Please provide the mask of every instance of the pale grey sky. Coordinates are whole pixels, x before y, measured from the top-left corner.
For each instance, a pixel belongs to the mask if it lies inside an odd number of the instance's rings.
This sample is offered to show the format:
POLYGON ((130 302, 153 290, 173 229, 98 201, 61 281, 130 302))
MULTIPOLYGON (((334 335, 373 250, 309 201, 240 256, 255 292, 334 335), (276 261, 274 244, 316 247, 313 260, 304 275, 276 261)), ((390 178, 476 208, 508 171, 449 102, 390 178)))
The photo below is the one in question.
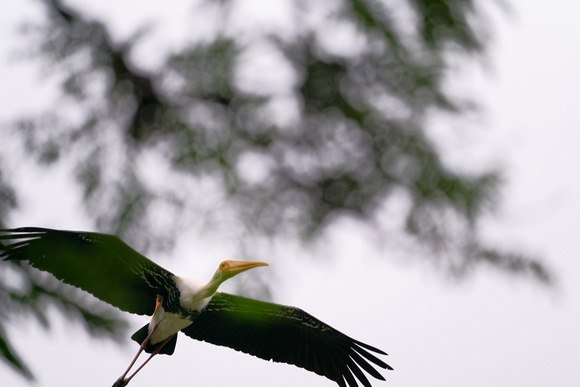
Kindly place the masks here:
MULTIPOLYGON (((520 279, 515 281, 492 270, 481 270, 466 281, 451 285, 422 263, 409 264, 372 258, 374 250, 345 223, 331 232, 336 246, 336 261, 273 260, 289 273, 286 277, 273 278, 279 286, 274 294, 277 302, 299 306, 347 334, 385 350, 395 371, 383 373, 388 382, 375 382, 374 386, 528 386, 576 386, 580 377, 580 280, 578 221, 580 217, 580 179, 577 170, 580 160, 580 109, 576 106, 580 87, 580 52, 578 48, 580 3, 572 1, 513 0, 514 16, 496 18, 495 43, 491 56, 494 72, 456 86, 470 88, 480 93, 486 110, 485 122, 476 126, 475 133, 448 134, 451 157, 469 161, 469 152, 452 152, 457 143, 507 168, 502 209, 485 224, 486 235, 509 246, 523 246, 544 256, 560 277, 560 287, 552 293, 520 279)), ((138 348, 131 342, 122 347, 89 339, 80 326, 63 322, 59 314, 52 312, 54 324, 48 333, 29 320, 9 328, 16 346, 34 370, 40 386, 109 386, 124 369, 138 348)), ((157 357, 132 381, 131 386, 184 385, 249 386, 332 386, 331 381, 292 366, 270 363, 220 347, 192 341, 181 335, 175 355, 157 357)), ((53 228, 87 228, 89 223, 74 216, 79 209, 57 191, 67 184, 64 175, 34 175, 24 166, 22 180, 26 196, 24 209, 14 219, 15 225, 44 225, 51 219, 53 228), (39 190, 53 196, 55 203, 48 207, 38 196, 39 190)), ((0 76, 1 119, 32 104, 42 104, 43 92, 32 88, 40 76, 29 66, 11 66, 3 61, 0 76)), ((176 272, 208 278, 224 255, 233 254, 227 247, 211 245, 212 240, 193 246, 181 242, 173 256, 205 255, 203 267, 194 267, 185 260, 154 260, 176 272)), ((6 38, 17 21, 38 9, 25 2, 0 4, 0 33, 6 38)), ((23 387, 29 384, 5 368, 0 368, 1 385, 23 387)), ((0 58, 4 61, 12 38, 0 42, 0 58)), ((143 317, 129 316, 135 330, 148 321, 143 317)), ((259 275, 274 275, 266 268, 259 275)))

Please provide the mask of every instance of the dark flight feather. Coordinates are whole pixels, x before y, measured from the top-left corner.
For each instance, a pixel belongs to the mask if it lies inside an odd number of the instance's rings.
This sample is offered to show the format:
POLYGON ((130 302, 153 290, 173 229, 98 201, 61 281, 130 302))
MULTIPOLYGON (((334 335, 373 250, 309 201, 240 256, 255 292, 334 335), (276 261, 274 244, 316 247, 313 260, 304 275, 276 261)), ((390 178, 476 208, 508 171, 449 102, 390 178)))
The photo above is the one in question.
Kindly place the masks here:
POLYGON ((384 381, 383 376, 378 373, 371 363, 386 369, 393 369, 370 352, 386 355, 383 351, 355 340, 347 336, 298 308, 269 303, 223 293, 216 293, 205 309, 194 319, 192 324, 181 331, 192 338, 217 345, 224 346, 267 360, 292 364, 324 376, 336 382, 341 386, 346 386, 345 381, 352 387, 357 386, 355 375, 364 386, 371 387, 370 383, 362 372, 361 368, 376 378, 384 381))
POLYGON ((29 261, 30 265, 41 270, 49 272, 64 282, 82 289, 92 294, 96 297, 124 311, 144 315, 153 315, 157 295, 166 293, 165 287, 172 283, 173 274, 141 255, 116 236, 96 233, 54 230, 28 227, 8 230, 0 230, 0 240, 17 241, 0 247, 0 259, 29 261))

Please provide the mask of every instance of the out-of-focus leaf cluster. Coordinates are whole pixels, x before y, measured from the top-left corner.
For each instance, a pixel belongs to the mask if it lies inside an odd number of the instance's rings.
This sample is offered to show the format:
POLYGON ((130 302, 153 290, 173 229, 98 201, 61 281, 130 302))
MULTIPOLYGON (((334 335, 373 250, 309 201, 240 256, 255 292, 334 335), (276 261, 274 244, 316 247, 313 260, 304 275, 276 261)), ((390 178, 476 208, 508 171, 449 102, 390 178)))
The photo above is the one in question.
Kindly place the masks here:
MULTIPOLYGON (((293 33, 255 28, 227 29, 236 19, 233 2, 201 3, 196 17, 201 20, 209 7, 220 16, 220 26, 211 38, 194 39, 169 55, 156 71, 140 67, 132 52, 140 37, 116 42, 105 23, 94 20, 56 0, 44 0, 50 15, 37 41, 41 58, 49 61, 62 79, 63 113, 21 120, 17 125, 27 147, 42 163, 56 162, 64 151, 78 165, 76 172, 90 213, 96 217, 98 228, 120 235, 139 248, 170 245, 179 228, 191 218, 212 217, 206 207, 238 220, 248 233, 272 235, 299 235, 312 239, 339 215, 348 215, 370 222, 394 192, 404 192, 411 201, 402 232, 440 256, 451 256, 461 270, 483 261, 517 273, 519 265, 501 264, 473 252, 488 249, 479 241, 476 226, 479 216, 494 205, 500 180, 498 172, 458 173, 442 162, 440 151, 426 133, 427 119, 438 111, 461 115, 469 105, 446 92, 443 85, 449 72, 449 55, 483 55, 487 36, 480 21, 485 19, 474 0, 412 0, 387 3, 364 0, 346 0, 322 6, 310 6, 298 1, 288 3, 296 16, 293 33), (274 56, 280 65, 267 69, 285 68, 293 80, 277 85, 259 85, 272 74, 252 74, 251 64, 260 56, 274 56), (150 183, 151 168, 167 177, 161 184, 150 183), (198 191, 200 181, 212 180, 211 189, 201 195, 198 191), (313 13, 321 14, 313 23, 313 13)), ((548 272, 533 277, 545 281, 548 272)), ((497 255, 509 261, 511 255, 497 255)))

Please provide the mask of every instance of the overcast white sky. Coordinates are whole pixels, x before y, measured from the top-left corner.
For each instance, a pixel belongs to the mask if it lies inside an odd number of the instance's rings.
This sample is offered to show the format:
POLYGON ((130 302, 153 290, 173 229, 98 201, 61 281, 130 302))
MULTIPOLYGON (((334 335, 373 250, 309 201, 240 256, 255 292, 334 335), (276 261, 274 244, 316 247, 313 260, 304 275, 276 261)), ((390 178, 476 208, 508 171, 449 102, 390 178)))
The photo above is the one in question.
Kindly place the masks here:
MULTIPOLYGON (((384 373, 388 382, 375 382, 374 386, 576 386, 580 378, 580 271, 578 225, 580 217, 580 180, 577 170, 580 160, 578 91, 580 87, 580 51, 578 47, 580 2, 566 1, 513 0, 514 16, 498 19, 492 58, 495 71, 471 86, 480 92, 488 117, 478 133, 449 140, 461 143, 474 139, 473 150, 495 157, 506 169, 507 182, 502 209, 486 226, 486 234, 509 245, 524 246, 544 256, 559 275, 560 285, 557 291, 547 291, 525 281, 515 281, 494 271, 483 270, 464 282, 451 284, 421 264, 409 265, 372 258, 373 251, 345 225, 334 232, 338 247, 335 261, 305 261, 275 262, 290 274, 274 279, 280 283, 275 295, 278 302, 297 305, 348 334, 389 352, 387 360, 396 370, 384 373)), ((82 328, 63 322, 55 312, 51 332, 40 330, 34 322, 24 321, 9 330, 17 347, 35 372, 40 386, 109 386, 124 369, 137 348, 129 341, 123 346, 88 339, 82 328)), ((131 386, 180 385, 251 386, 331 386, 330 381, 292 366, 268 363, 227 349, 193 341, 181 336, 175 355, 157 357, 132 381, 131 386), (189 379, 196 373, 201 380, 189 379)), ((42 92, 30 88, 38 81, 27 66, 12 67, 5 59, 15 23, 38 9, 27 2, 12 3, 2 2, 0 16, 0 85, 0 120, 34 101, 42 104, 42 92)), ((32 185, 27 190, 26 208, 19 216, 17 225, 37 225, 59 216, 51 226, 66 228, 88 227, 86 221, 74 219, 75 204, 60 199, 54 188, 64 183, 61 175, 42 176, 23 176, 32 185), (42 190, 54 196, 55 204, 48 208, 33 194, 42 190)), ((177 259, 159 262, 177 273, 192 273, 209 279, 224 250, 210 243, 193 248, 207 256, 203 267, 196 267, 177 259)), ((2 386, 28 386, 25 381, 2 366, 0 373, 2 386)), ((192 248, 182 243, 174 255, 192 255, 192 248)), ((131 316, 135 329, 146 323, 146 318, 131 316)), ((272 276, 267 268, 260 269, 263 276, 272 276)))

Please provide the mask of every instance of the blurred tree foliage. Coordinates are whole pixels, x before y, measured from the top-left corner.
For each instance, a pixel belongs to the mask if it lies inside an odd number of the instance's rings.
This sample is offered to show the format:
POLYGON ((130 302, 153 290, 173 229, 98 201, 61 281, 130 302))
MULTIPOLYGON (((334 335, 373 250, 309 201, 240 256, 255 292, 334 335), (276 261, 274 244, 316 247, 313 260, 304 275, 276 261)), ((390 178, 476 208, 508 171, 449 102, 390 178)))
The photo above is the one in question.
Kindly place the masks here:
MULTIPOLYGON (((161 54, 154 69, 141 65, 135 50, 148 36, 142 31, 123 41, 114 38, 107 23, 91 17, 79 4, 73 7, 59 0, 43 0, 48 15, 42 25, 28 26, 34 44, 30 51, 61 84, 62 97, 47 114, 23 118, 14 125, 28 152, 48 168, 61 162, 73 163, 89 214, 95 218, 98 230, 118 234, 138 249, 169 247, 180 230, 200 221, 239 227, 242 235, 312 239, 340 216, 350 216, 375 226, 378 235, 394 232, 381 227, 378 215, 385 206, 404 197, 405 213, 399 232, 423 248, 422 252, 452 273, 460 274, 483 262, 510 273, 526 275, 547 284, 552 280, 546 268, 536 259, 492 248, 478 238, 477 227, 479 217, 495 203, 500 181, 498 172, 460 173, 446 166, 437 147, 426 133, 427 119, 438 113, 463 114, 471 104, 447 93, 444 84, 449 76, 451 59, 484 55, 487 41, 486 19, 476 0, 399 0, 395 1, 345 0, 332 2, 284 1, 279 4, 287 10, 286 19, 276 27, 246 24, 238 1, 197 1, 190 23, 211 26, 168 54, 161 54)), ((0 343, 3 357, 27 376, 31 375, 8 344, 1 327, 13 305, 30 310, 44 322, 36 301, 39 296, 51 298, 87 321, 99 332, 115 332, 115 319, 88 314, 86 305, 69 300, 56 286, 39 280, 25 268, 15 267, 28 282, 27 294, 0 287, 0 343)), ((2 220, 16 204, 17 196, 0 170, 0 215, 2 220)))

